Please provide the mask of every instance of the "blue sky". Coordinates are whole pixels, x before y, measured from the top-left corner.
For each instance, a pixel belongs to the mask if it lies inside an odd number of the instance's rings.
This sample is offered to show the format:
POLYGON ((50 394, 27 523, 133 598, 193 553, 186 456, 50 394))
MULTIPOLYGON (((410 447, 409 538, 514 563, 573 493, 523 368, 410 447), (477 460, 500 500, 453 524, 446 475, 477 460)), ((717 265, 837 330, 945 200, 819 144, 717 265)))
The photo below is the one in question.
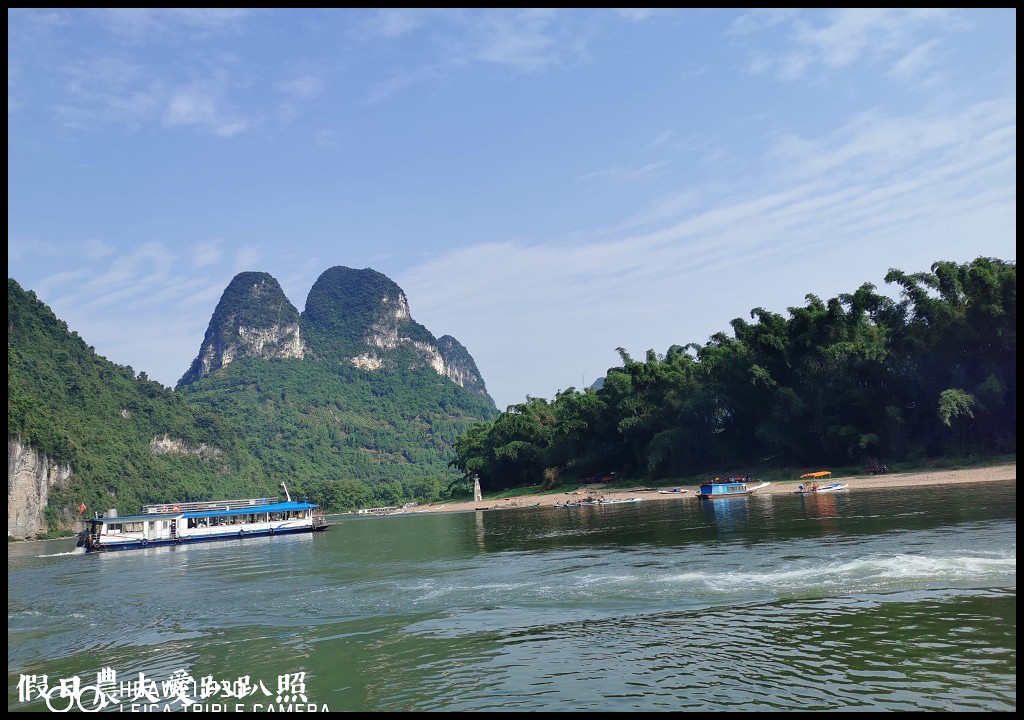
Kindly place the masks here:
POLYGON ((405 289, 413 317, 437 336, 452 334, 470 350, 498 407, 592 383, 619 362, 618 346, 639 358, 677 344, 702 343, 756 306, 784 314, 811 293, 827 299, 870 282, 892 295, 883 278, 889 268, 924 272, 937 260, 1016 259, 1016 10, 491 10, 8 9, 8 275, 37 295, 102 355, 172 387, 195 357, 212 312, 229 279, 242 270, 271 272, 300 311, 318 274, 337 265, 381 271, 405 289))

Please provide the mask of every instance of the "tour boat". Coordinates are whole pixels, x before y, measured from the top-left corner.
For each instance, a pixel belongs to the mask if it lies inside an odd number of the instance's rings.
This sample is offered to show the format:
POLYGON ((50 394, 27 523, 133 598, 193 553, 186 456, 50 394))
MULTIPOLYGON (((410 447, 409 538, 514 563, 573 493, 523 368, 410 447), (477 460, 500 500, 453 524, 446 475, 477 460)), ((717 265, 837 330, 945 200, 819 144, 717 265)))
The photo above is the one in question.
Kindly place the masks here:
POLYGON ((317 503, 292 500, 283 482, 286 498, 263 498, 194 502, 149 504, 143 507, 140 515, 118 516, 114 509, 104 515, 84 520, 85 526, 79 536, 78 547, 83 547, 86 552, 133 549, 210 541, 313 532, 323 530, 330 526, 324 514, 316 511, 317 503))
POLYGON ((748 478, 724 478, 717 477, 702 484, 697 496, 708 501, 738 497, 749 496, 755 491, 768 486, 770 482, 764 482, 753 487, 747 485, 748 478))

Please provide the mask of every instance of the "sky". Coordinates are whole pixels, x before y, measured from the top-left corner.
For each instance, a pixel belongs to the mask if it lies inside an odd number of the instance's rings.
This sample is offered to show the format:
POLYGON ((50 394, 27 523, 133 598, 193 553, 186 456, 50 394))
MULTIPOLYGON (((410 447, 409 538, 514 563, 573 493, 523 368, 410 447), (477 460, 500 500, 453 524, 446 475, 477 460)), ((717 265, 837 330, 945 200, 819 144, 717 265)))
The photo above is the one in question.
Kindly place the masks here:
POLYGON ((691 342, 700 345, 758 307, 784 315, 812 294, 826 300, 869 283, 896 298, 898 290, 883 281, 889 268, 926 273, 936 261, 1016 260, 1016 10, 1006 9, 649 10, 645 9, 8 9, 8 276, 35 294, 101 355, 173 388, 195 357, 216 304, 233 276, 244 271, 269 272, 300 311, 316 278, 330 267, 372 268, 394 280, 407 295, 412 317, 436 336, 451 335, 468 348, 498 408, 590 385, 621 363, 618 347, 637 359, 691 342))

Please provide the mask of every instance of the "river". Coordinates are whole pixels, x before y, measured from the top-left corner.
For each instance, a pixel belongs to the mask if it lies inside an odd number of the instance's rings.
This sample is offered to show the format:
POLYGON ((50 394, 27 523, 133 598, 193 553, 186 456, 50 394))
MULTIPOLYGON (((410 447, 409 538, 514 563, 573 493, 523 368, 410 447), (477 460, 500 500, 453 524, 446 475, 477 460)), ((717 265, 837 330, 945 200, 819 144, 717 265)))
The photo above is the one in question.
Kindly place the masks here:
POLYGON ((789 711, 858 710, 1011 711, 1016 709, 1016 535, 1015 482, 849 491, 817 496, 767 495, 708 502, 689 497, 604 507, 546 508, 370 517, 340 516, 337 525, 315 535, 260 538, 112 553, 76 554, 73 541, 9 543, 9 710, 368 711, 789 711))

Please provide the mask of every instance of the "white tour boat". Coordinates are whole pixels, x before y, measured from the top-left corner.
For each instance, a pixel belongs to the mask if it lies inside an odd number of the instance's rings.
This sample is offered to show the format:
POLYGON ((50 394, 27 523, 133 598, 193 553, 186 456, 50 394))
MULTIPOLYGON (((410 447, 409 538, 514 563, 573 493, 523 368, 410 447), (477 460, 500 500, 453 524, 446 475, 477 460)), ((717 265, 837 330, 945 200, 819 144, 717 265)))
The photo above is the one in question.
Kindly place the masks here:
POLYGON ((209 541, 313 532, 323 530, 330 526, 324 514, 316 511, 317 503, 292 500, 283 482, 286 499, 264 498, 196 502, 150 504, 142 507, 142 514, 133 516, 117 516, 116 511, 110 511, 104 515, 84 520, 85 527, 79 535, 78 546, 84 548, 86 552, 134 549, 209 541))

